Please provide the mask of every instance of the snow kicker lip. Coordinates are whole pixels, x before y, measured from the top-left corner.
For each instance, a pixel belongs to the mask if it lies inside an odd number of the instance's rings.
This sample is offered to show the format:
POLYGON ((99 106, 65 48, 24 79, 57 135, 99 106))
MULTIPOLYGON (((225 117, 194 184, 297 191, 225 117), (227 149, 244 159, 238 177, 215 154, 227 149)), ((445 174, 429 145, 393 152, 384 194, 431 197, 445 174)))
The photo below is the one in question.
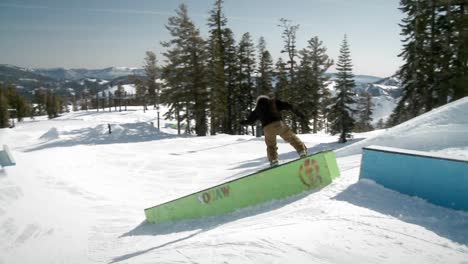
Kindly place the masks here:
POLYGON ((275 199, 280 199, 306 191, 321 188, 331 183, 333 179, 339 176, 339 172, 334 153, 331 149, 312 154, 307 157, 289 162, 276 167, 259 171, 212 187, 144 210, 147 222, 152 223, 157 223, 197 218, 207 216, 211 216, 231 212, 238 209, 266 202, 275 199))

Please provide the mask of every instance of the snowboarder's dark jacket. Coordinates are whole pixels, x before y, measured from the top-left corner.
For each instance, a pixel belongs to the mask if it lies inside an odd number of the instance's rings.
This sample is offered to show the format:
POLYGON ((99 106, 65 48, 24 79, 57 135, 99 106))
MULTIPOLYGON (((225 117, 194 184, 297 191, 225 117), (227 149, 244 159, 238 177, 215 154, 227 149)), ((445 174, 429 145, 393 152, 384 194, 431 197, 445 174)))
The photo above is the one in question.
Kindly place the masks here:
POLYGON ((260 120, 263 128, 264 127, 276 121, 280 121, 281 119, 280 111, 285 110, 290 110, 299 117, 304 118, 304 115, 298 111, 290 104, 286 102, 275 99, 271 99, 266 96, 261 96, 257 99, 257 103, 255 108, 249 115, 246 120, 239 122, 243 125, 248 125, 253 124, 256 120, 260 120))

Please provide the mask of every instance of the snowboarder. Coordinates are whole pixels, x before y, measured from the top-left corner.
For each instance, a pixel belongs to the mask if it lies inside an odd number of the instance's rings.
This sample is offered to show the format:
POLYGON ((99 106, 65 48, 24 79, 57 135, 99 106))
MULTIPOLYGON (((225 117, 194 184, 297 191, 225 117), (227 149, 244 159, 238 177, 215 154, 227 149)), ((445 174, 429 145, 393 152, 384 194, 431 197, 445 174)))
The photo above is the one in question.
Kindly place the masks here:
POLYGON ((260 120, 263 128, 265 140, 267 147, 267 156, 271 166, 278 166, 278 160, 277 145, 276 136, 278 135, 293 146, 301 158, 307 156, 307 149, 304 144, 291 129, 281 118, 280 111, 285 110, 289 110, 301 118, 305 118, 304 114, 298 111, 290 104, 265 95, 262 95, 257 98, 255 108, 249 115, 246 120, 241 121, 240 124, 245 125, 253 124, 256 120, 260 120))

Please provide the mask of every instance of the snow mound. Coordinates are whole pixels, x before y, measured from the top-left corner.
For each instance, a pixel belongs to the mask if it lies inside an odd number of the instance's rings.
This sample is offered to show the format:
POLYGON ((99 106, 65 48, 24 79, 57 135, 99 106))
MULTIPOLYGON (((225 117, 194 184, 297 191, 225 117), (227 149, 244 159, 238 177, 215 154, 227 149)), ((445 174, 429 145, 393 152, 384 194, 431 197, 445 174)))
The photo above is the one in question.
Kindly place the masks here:
POLYGON ((368 138, 357 143, 348 146, 336 151, 337 157, 360 154, 362 153, 362 148, 371 145, 376 145, 409 149, 423 151, 437 151, 454 147, 461 147, 468 146, 468 97, 466 97, 438 108, 410 120, 399 125, 389 129, 385 132, 374 137, 368 138))
POLYGON ((41 140, 50 141, 50 140, 54 140, 59 138, 59 133, 57 128, 55 127, 53 127, 50 129, 45 133, 41 136, 40 137, 41 140))

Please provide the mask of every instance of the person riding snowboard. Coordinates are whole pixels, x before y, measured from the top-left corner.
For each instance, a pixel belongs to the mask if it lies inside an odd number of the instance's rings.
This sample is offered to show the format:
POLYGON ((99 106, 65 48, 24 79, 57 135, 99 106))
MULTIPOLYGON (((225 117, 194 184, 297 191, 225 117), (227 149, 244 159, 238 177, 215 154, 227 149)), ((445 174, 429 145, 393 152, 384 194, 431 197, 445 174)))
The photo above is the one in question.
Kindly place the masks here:
POLYGON ((240 122, 241 125, 252 125, 255 121, 260 120, 263 128, 265 140, 267 147, 267 156, 271 166, 277 166, 278 164, 277 142, 276 138, 277 134, 287 142, 293 146, 301 158, 307 156, 307 149, 304 144, 291 129, 281 118, 280 111, 285 110, 289 110, 299 117, 301 118, 305 118, 304 114, 298 111, 290 104, 265 95, 262 95, 257 98, 255 109, 248 115, 247 119, 240 122))

